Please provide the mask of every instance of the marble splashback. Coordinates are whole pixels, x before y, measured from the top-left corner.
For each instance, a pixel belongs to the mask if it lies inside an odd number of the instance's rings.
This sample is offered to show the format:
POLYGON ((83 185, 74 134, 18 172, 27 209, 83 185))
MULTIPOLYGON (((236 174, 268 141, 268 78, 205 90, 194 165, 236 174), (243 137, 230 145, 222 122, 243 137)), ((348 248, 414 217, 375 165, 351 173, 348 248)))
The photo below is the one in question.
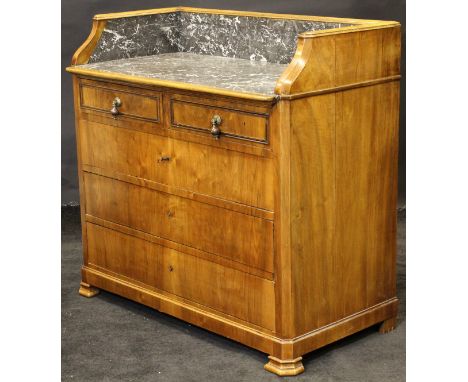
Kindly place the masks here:
POLYGON ((93 53, 90 58, 89 63, 167 53, 184 52, 207 55, 240 58, 273 63, 286 64, 290 62, 296 49, 297 39, 298 34, 307 31, 336 28, 351 25, 342 23, 299 20, 275 19, 258 17, 182 12, 167 13, 116 19, 109 20, 93 53))
POLYGON ((174 52, 178 51, 177 43, 178 44, 180 28, 179 16, 177 12, 115 19, 108 20, 106 26, 94 51, 89 60, 89 63, 100 62, 119 59, 152 55, 174 52))

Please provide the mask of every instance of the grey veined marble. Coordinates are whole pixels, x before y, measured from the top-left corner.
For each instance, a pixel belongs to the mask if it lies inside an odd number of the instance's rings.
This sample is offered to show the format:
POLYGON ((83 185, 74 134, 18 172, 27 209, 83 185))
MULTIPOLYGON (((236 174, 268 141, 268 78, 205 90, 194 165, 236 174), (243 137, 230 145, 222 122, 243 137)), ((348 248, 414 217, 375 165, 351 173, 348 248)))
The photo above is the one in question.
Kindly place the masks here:
POLYGON ((145 56, 178 51, 177 47, 180 28, 179 17, 177 13, 170 13, 114 19, 108 20, 106 26, 94 51, 89 60, 90 63, 134 57, 145 56))
POLYGON ((297 39, 298 34, 307 31, 335 28, 351 25, 342 23, 299 20, 275 19, 269 18, 186 12, 172 12, 168 13, 115 19, 109 20, 90 59, 89 63, 167 53, 184 52, 227 57, 249 59, 255 61, 266 61, 272 63, 286 64, 290 62, 296 49, 297 39))
POLYGON ((170 53, 93 63, 79 66, 82 68, 142 77, 162 79, 196 84, 230 90, 268 95, 273 95, 276 82, 288 64, 267 63, 269 62, 234 58, 180 52, 178 53, 170 53))

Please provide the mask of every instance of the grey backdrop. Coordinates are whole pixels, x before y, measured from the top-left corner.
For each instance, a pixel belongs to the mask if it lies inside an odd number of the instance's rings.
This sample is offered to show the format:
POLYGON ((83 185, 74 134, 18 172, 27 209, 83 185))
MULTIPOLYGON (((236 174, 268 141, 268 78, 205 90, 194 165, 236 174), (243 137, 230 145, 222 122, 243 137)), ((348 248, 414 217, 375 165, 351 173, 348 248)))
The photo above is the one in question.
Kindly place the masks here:
POLYGON ((406 11, 405 0, 315 0, 311 1, 297 0, 280 1, 268 0, 254 0, 216 1, 212 0, 194 1, 144 0, 115 0, 111 1, 95 0, 62 0, 62 98, 62 170, 62 204, 77 204, 79 199, 78 192, 74 122, 71 75, 63 71, 69 64, 74 51, 85 41, 91 29, 93 14, 176 6, 188 6, 210 8, 242 10, 339 17, 378 19, 399 21, 402 25, 402 67, 400 126, 399 185, 399 204, 403 205, 405 201, 406 156, 405 151, 406 142, 405 109, 405 74, 406 70, 405 59, 405 31, 406 11))

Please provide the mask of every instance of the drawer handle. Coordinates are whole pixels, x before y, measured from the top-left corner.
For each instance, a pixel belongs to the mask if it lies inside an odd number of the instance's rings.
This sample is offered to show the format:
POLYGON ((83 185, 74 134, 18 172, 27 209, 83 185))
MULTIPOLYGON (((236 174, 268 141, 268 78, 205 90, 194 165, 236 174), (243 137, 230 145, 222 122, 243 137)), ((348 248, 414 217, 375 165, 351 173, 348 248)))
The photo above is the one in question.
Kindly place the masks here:
POLYGON ((119 97, 115 97, 115 98, 112 103, 111 115, 112 114, 115 118, 119 113, 118 106, 119 108, 122 104, 122 103, 119 97))
POLYGON ((170 218, 174 217, 174 211, 170 210, 169 209, 166 213, 167 217, 170 218))
POLYGON ((212 126, 211 128, 211 132, 212 136, 216 139, 219 139, 220 135, 221 135, 221 131, 219 127, 222 121, 221 117, 218 115, 214 115, 211 121, 212 126))

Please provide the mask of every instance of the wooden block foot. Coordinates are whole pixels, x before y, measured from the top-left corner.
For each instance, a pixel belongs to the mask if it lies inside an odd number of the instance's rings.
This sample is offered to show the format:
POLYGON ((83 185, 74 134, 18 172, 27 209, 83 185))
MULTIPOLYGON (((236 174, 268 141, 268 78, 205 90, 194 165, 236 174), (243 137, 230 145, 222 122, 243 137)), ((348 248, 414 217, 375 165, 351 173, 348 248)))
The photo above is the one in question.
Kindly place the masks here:
POLYGON ((384 334, 389 332, 395 329, 397 320, 396 316, 391 318, 386 320, 381 323, 379 329, 379 333, 384 334))
POLYGON ((88 284, 83 282, 80 283, 79 294, 88 298, 93 297, 99 293, 99 289, 95 288, 88 284))
POLYGON ((281 360, 273 356, 269 356, 269 363, 265 364, 264 369, 275 374, 279 376, 294 376, 304 372, 304 367, 302 363, 302 356, 295 359, 289 360, 281 360))

